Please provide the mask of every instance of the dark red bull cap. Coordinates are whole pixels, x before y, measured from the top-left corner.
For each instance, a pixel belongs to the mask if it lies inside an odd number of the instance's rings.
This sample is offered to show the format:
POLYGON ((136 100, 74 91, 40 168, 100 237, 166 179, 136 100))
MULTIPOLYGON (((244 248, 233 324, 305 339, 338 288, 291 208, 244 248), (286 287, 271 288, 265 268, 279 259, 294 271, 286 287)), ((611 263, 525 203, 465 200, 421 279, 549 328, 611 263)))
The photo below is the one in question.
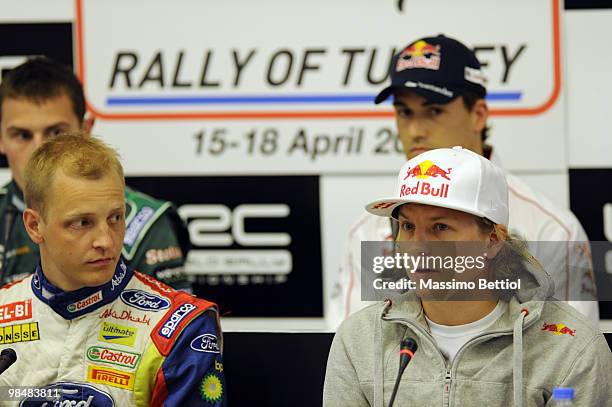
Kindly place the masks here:
POLYGON ((459 41, 445 36, 441 34, 436 37, 428 37, 417 40, 407 46, 393 57, 389 75, 392 84, 380 92, 375 99, 376 104, 383 102, 391 95, 401 90, 408 90, 416 92, 432 103, 445 104, 468 91, 472 92, 481 97, 486 97, 486 81, 481 71, 481 66, 473 51, 459 41))

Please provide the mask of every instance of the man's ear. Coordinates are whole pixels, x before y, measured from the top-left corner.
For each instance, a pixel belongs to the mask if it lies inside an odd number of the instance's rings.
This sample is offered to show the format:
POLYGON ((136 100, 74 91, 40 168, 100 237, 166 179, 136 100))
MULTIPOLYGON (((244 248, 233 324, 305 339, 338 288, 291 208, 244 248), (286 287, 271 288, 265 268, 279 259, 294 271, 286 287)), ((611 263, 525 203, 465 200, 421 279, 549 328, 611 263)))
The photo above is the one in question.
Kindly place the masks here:
POLYGON ((32 241, 36 244, 41 244, 45 242, 44 237, 44 230, 45 226, 40 213, 35 210, 30 208, 26 208, 23 213, 23 220, 25 228, 32 241))
POLYGON ((481 98, 476 101, 472 110, 474 121, 474 131, 479 134, 484 130, 487 124, 488 116, 489 115, 488 106, 485 100, 481 98))
POLYGON ((89 135, 91 132, 95 123, 95 117, 91 115, 86 115, 83 121, 81 130, 85 133, 89 135))
POLYGON ((504 241, 500 239, 496 231, 494 230, 489 233, 488 242, 486 250, 486 257, 489 259, 496 257, 499 252, 502 248, 504 244, 504 241))

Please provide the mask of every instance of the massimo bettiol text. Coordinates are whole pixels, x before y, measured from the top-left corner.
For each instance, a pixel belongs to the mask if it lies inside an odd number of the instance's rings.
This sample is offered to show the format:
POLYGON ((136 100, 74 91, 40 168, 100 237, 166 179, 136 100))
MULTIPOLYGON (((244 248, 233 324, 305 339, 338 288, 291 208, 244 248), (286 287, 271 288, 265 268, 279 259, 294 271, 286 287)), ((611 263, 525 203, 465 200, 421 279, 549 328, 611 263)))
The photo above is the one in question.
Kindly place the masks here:
POLYGON ((363 242, 362 247, 361 269, 362 275, 362 300, 379 300, 387 298, 397 299, 406 293, 413 292, 421 299, 440 300, 474 300, 491 297, 505 291, 510 292, 521 288, 521 281, 518 275, 496 272, 494 259, 500 251, 487 247, 483 242, 430 242, 424 243, 390 242, 363 242))

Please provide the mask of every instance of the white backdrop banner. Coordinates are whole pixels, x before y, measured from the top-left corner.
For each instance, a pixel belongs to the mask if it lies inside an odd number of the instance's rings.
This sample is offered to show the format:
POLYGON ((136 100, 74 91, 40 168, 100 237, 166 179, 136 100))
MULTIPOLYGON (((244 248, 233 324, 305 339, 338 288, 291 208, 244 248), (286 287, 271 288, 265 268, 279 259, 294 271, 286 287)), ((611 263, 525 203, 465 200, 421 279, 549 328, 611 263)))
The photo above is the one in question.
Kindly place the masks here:
POLYGON ((272 0, 223 3, 211 1, 106 1, 76 0, 78 67, 83 79, 91 109, 104 122, 103 135, 117 141, 128 164, 128 171, 139 173, 206 174, 267 173, 304 174, 394 172, 402 160, 401 146, 396 143, 390 103, 375 106, 372 99, 384 86, 392 55, 420 36, 443 34, 458 38, 475 49, 488 79, 488 99, 494 118, 495 140, 500 150, 516 150, 517 140, 529 141, 530 151, 521 151, 521 159, 506 159, 504 164, 514 169, 565 169, 560 103, 561 102, 559 1, 473 1, 469 3, 444 0, 424 1, 319 0, 308 2, 272 0), (126 122, 147 122, 146 126, 122 127, 126 122), (535 154, 545 147, 554 150, 546 156, 535 154))

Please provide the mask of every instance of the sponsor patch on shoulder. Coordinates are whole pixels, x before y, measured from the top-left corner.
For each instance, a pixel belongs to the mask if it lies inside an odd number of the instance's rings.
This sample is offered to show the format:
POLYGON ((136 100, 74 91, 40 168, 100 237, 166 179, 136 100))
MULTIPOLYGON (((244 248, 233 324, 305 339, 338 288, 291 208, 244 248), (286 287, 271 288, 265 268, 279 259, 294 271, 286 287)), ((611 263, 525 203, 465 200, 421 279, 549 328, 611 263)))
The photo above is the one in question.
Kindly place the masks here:
POLYGON ((576 336, 576 330, 573 330, 561 323, 555 323, 549 324, 544 322, 542 327, 541 330, 551 332, 557 335, 564 335, 566 334, 572 336, 576 336))
POLYGON ((212 334, 203 334, 193 339, 190 345, 191 349, 198 352, 212 353, 219 354, 220 350, 217 337, 212 334))
POLYGON ((193 311, 197 308, 194 304, 186 303, 180 306, 168 316, 159 331, 160 335, 168 339, 171 339, 182 320, 186 317, 193 311))
POLYGON ((129 289, 122 292, 120 296, 121 299, 126 305, 146 311, 159 311, 170 307, 170 302, 166 299, 161 297, 141 290, 129 289))
POLYGON ((154 265, 160 263, 178 259, 184 256, 179 246, 169 246, 165 248, 155 249, 148 249, 145 255, 146 259, 146 264, 150 265, 154 265))
POLYGON ((124 239, 124 244, 128 246, 134 245, 138 236, 149 220, 154 214, 155 210, 148 206, 143 206, 138 212, 131 221, 127 227, 124 239))
POLYGON ((213 404, 218 402, 222 400, 224 390, 222 382, 219 376, 215 373, 208 373, 202 380, 200 387, 200 394, 203 400, 209 403, 213 404))

